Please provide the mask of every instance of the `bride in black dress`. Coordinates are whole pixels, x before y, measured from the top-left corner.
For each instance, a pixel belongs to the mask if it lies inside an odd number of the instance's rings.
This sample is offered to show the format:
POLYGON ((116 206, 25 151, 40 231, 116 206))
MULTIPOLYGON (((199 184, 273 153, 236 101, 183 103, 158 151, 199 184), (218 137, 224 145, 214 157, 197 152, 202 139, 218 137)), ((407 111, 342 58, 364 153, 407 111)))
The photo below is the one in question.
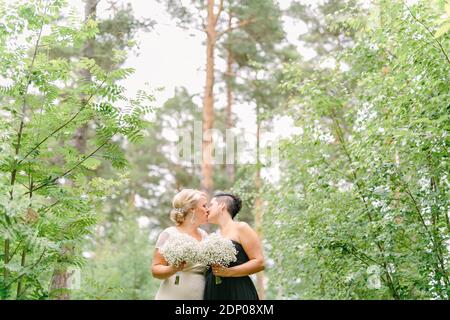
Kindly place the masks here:
POLYGON ((206 276, 206 282, 204 294, 204 300, 259 300, 255 286, 249 276, 260 271, 264 270, 264 260, 261 243, 256 233, 247 223, 233 221, 233 219, 240 210, 242 205, 240 198, 232 194, 226 193, 219 193, 212 198, 210 203, 208 217, 208 222, 219 225, 218 233, 222 236, 231 240, 237 251, 237 261, 232 263, 226 268, 215 265, 208 269, 206 276), (222 280, 220 284, 215 284, 215 276, 220 276, 222 280))

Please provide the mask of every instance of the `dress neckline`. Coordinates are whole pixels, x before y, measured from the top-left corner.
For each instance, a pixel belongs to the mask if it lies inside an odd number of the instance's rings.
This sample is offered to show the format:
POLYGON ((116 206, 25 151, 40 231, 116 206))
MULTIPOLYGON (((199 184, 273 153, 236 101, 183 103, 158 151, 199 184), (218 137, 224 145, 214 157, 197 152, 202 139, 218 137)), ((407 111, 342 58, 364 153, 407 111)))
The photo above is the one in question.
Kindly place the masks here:
MULTIPOLYGON (((177 227, 173 226, 173 227, 176 231, 177 232, 181 234, 183 234, 191 238, 200 243, 200 242, 204 240, 203 234, 200 231, 201 236, 201 240, 199 240, 196 238, 187 233, 180 231, 177 227)), ((198 227, 197 229, 199 229, 198 227)))
POLYGON ((230 240, 236 244, 241 245, 239 246, 243 247, 242 244, 235 240, 231 239, 228 240, 230 240))
POLYGON ((225 237, 221 234, 220 229, 217 229, 216 233, 225 239, 227 239, 233 242, 238 244, 242 247, 243 247, 241 243, 233 239, 225 237))

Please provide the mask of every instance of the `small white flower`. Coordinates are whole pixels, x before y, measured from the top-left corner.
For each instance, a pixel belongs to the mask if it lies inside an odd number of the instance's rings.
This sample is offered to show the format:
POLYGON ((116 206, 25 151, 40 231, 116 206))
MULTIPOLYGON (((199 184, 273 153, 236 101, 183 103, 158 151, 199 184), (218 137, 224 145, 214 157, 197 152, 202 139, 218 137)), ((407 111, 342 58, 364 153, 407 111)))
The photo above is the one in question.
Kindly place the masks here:
POLYGON ((381 195, 379 196, 385 195, 389 193, 389 188, 385 186, 378 186, 374 188, 373 192, 378 195, 381 195))
POLYGON ((372 203, 373 206, 377 208, 379 208, 383 206, 384 205, 383 201, 377 200, 373 200, 372 203))
POLYGON ((319 174, 319 169, 315 167, 310 167, 312 168, 308 168, 307 171, 310 175, 314 176, 318 174, 319 174))
POLYGON ((201 264, 210 266, 208 265, 217 264, 223 266, 227 266, 232 262, 236 261, 237 257, 236 258, 237 252, 235 247, 231 240, 224 238, 217 234, 213 233, 206 238, 200 245, 200 260, 201 264))
POLYGON ((348 192, 352 190, 353 188, 353 183, 347 181, 343 179, 340 179, 337 184, 338 190, 341 192, 348 192))
POLYGON ((430 181, 427 177, 423 177, 419 179, 418 182, 419 185, 421 190, 423 191, 428 189, 430 185, 430 181))
POLYGON ((373 105, 370 104, 366 102, 362 105, 362 108, 358 110, 356 117, 355 124, 355 130, 358 132, 364 131, 366 128, 368 123, 376 118, 377 114, 375 110, 372 109, 374 109, 373 105))
POLYGON ((84 251, 82 254, 84 258, 91 259, 89 258, 95 257, 95 253, 90 251, 84 251))
POLYGON ((380 289, 381 287, 381 280, 379 276, 377 275, 373 275, 368 278, 367 285, 370 289, 380 289))
POLYGON ((181 233, 177 233, 170 236, 169 238, 159 250, 162 256, 165 258, 169 265, 178 266, 183 262, 190 263, 195 263, 198 261, 199 253, 198 242, 193 238, 181 233))
POLYGON ((390 263, 387 265, 387 268, 390 273, 394 273, 396 269, 395 268, 394 264, 390 263))

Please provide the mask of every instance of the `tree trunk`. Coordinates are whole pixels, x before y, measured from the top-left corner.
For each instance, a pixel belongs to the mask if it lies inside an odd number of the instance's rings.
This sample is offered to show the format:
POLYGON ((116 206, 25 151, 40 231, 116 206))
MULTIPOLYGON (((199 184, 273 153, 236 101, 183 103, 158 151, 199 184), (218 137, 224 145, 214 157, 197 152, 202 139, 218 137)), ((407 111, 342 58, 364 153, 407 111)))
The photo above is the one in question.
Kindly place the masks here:
MULTIPOLYGON (((78 128, 75 134, 74 139, 75 146, 80 153, 85 153, 87 144, 87 132, 89 128, 88 122, 79 128, 78 128)), ((96 19, 96 7, 98 3, 98 0, 85 0, 85 20, 90 19, 88 18, 96 19)), ((82 50, 82 56, 90 59, 94 57, 94 51, 95 39, 91 38, 86 40, 82 50)), ((87 82, 92 82, 92 75, 88 69, 83 69, 80 72, 83 79, 87 82)))
POLYGON ((212 155, 213 147, 211 131, 214 124, 214 99, 213 95, 214 79, 214 51, 217 37, 216 24, 216 18, 214 14, 214 0, 208 0, 206 34, 207 34, 206 45, 206 80, 203 107, 203 123, 202 130, 203 134, 202 141, 202 175, 201 186, 202 190, 209 194, 212 194, 213 188, 213 168, 212 155))
MULTIPOLYGON (((52 278, 51 288, 51 292, 55 291, 56 292, 54 296, 51 296, 52 299, 57 300, 69 300, 70 298, 69 291, 68 293, 69 287, 69 279, 71 275, 66 268, 55 268, 52 278)), ((64 248, 67 249, 69 248, 64 248)))
MULTIPOLYGON (((51 291, 57 291, 52 299, 59 300, 70 300, 69 290, 69 279, 71 275, 69 271, 65 267, 61 268, 56 267, 52 276, 51 291)), ((87 142, 87 132, 89 128, 88 122, 76 130, 74 137, 74 144, 76 149, 82 154, 86 152, 87 142)), ((96 19, 96 12, 98 0, 85 0, 85 20, 90 19, 88 18, 96 19)), ((94 47, 95 39, 88 39, 84 45, 82 52, 82 56, 89 58, 94 57, 94 47)), ((89 70, 84 70, 79 71, 86 82, 92 81, 92 76, 89 70)), ((70 255, 74 253, 74 248, 67 246, 63 246, 62 251, 62 256, 68 254, 70 255)))
MULTIPOLYGON (((255 185, 255 191, 256 195, 255 202, 255 211, 254 215, 255 221, 255 229, 261 241, 263 237, 262 230, 262 224, 263 212, 261 195, 260 194, 262 185, 261 174, 260 148, 260 126, 261 126, 259 113, 259 107, 257 104, 256 109, 257 128, 256 135, 256 162, 255 185)), ((264 282, 264 273, 265 272, 261 271, 256 274, 257 280, 257 287, 259 298, 263 301, 265 293, 264 282)))
MULTIPOLYGON (((233 126, 232 112, 233 96, 233 89, 232 85, 233 81, 233 62, 234 62, 232 53, 231 44, 227 49, 227 58, 226 81, 226 94, 227 98, 226 111, 226 129, 230 130, 233 126)), ((234 182, 235 174, 234 159, 232 164, 228 162, 226 166, 226 171, 229 182, 231 186, 234 182)), ((232 13, 230 8, 228 18, 229 16, 228 23, 228 28, 231 29, 232 25, 232 13)), ((232 145, 234 149, 234 142, 232 145)))

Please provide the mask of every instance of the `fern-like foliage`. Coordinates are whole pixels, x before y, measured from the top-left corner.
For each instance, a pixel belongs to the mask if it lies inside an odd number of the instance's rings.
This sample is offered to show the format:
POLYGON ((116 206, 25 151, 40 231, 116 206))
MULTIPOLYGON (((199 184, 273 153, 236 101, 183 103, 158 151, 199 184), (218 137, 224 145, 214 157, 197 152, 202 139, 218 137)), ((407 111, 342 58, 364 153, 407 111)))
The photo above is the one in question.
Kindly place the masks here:
MULTIPOLYGON (((101 181, 91 178, 105 160, 111 162, 114 168, 123 169, 128 165, 119 141, 137 142, 145 125, 143 116, 152 109, 144 106, 154 101, 152 96, 141 93, 139 98, 131 103, 125 96, 125 88, 116 82, 131 74, 135 70, 128 68, 107 71, 93 59, 82 57, 58 57, 48 53, 55 50, 71 52, 78 50, 99 31, 97 22, 90 19, 84 21, 73 12, 67 18, 61 15, 67 3, 59 0, 37 1, 10 3, 5 10, 0 4, 0 79, 6 79, 8 84, 0 87, 0 296, 5 299, 16 298, 44 299, 57 295, 65 290, 50 291, 53 271, 62 272, 71 266, 82 268, 85 262, 77 248, 91 233, 98 220, 96 209, 110 192, 111 181, 101 181), (79 129, 87 126, 94 129, 87 136, 85 148, 78 147, 74 141, 79 129), (18 44, 13 40, 23 34, 28 34, 26 44, 18 44), (91 75, 89 80, 79 74, 81 69, 91 75), (128 110, 124 112, 122 105, 129 105, 128 110)), ((122 57, 123 53, 115 52, 122 57)))

